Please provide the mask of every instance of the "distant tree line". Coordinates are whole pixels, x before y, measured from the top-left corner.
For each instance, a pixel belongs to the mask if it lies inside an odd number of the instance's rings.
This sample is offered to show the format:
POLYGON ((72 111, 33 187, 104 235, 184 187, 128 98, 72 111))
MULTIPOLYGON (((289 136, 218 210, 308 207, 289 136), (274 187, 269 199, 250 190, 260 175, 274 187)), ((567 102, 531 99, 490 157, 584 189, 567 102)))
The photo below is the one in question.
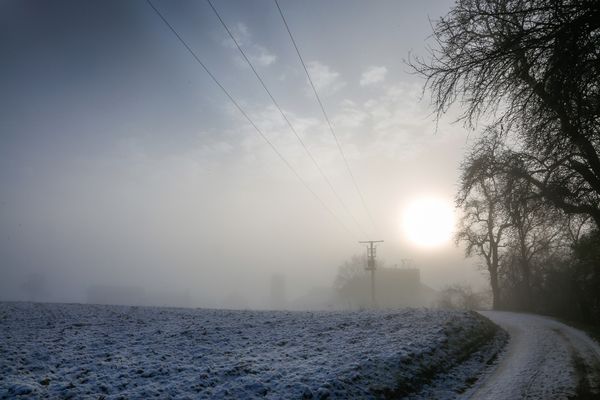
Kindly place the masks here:
POLYGON ((489 274, 494 308, 540 312, 600 325, 600 1, 593 0, 458 0, 450 12, 433 26, 436 43, 428 58, 410 60, 412 67, 427 79, 425 88, 430 91, 438 116, 446 112, 451 105, 458 103, 464 108, 460 118, 469 129, 481 129, 481 135, 462 164, 457 205, 463 212, 456 241, 465 245, 467 255, 480 255, 489 274))

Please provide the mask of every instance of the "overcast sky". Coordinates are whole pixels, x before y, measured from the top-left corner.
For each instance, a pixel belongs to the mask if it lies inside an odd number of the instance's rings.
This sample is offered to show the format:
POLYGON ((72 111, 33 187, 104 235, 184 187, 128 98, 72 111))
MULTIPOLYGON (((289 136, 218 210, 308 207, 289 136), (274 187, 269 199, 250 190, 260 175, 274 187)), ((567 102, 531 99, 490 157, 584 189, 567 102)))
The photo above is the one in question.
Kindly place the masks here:
POLYGON ((420 101, 422 82, 403 62, 410 53, 425 56, 431 21, 448 12, 452 1, 279 1, 375 222, 372 226, 320 111, 274 3, 266 0, 246 1, 214 0, 215 6, 234 33, 276 99, 368 236, 363 235, 337 200, 271 102, 205 1, 153 1, 161 12, 291 164, 353 234, 348 233, 303 186, 211 80, 145 1, 11 1, 0 2, 0 292, 3 299, 23 298, 21 287, 33 276, 43 276, 47 299, 58 301, 84 301, 86 288, 95 284, 122 284, 169 291, 189 290, 198 305, 210 305, 235 293, 257 303, 274 273, 284 274, 290 297, 301 295, 314 286, 330 286, 340 262, 364 250, 356 240, 384 239, 378 255, 390 265, 410 257, 421 270, 424 282, 435 288, 464 279, 481 285, 481 274, 451 243, 434 249, 422 250, 411 244, 400 229, 400 215, 408 203, 426 194, 452 201, 468 133, 448 116, 436 126, 427 97, 420 101))

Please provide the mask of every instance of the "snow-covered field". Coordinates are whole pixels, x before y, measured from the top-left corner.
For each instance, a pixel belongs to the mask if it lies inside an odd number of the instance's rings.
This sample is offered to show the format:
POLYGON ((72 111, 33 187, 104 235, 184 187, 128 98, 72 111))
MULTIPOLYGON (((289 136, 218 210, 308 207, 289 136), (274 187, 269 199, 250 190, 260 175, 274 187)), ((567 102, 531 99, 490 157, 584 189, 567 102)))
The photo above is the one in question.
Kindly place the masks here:
POLYGON ((96 399, 153 398, 371 398, 408 396, 412 398, 452 398, 464 391, 499 350, 506 338, 492 323, 475 313, 412 309, 395 311, 326 312, 240 311, 62 304, 0 303, 0 398, 92 398, 96 399))

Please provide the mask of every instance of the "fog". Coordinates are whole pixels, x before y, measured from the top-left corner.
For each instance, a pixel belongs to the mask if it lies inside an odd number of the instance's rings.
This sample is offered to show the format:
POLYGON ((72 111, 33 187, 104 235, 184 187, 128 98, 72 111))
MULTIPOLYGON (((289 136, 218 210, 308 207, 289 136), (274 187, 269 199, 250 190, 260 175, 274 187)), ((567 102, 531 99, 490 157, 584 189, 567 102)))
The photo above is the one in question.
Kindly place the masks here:
POLYGON ((363 206, 274 7, 271 2, 218 1, 216 6, 231 26, 285 112, 360 226, 356 224, 329 188, 237 52, 207 5, 202 2, 155 2, 289 162, 343 224, 331 216, 248 124, 145 2, 55 2, 51 4, 9 1, 0 5, 0 175, 0 299, 64 302, 116 302, 197 307, 274 308, 273 299, 284 296, 288 305, 317 288, 331 288, 340 264, 365 250, 358 240, 386 240, 378 248, 378 258, 391 266, 408 259, 420 269, 422 282, 435 289, 454 282, 467 282, 480 289, 486 278, 452 241, 431 249, 412 244, 400 225, 403 208, 419 197, 432 196, 453 203, 459 164, 471 137, 460 124, 453 123, 453 112, 436 124, 419 79, 409 74, 402 60, 410 52, 426 54, 429 20, 448 12, 451 1, 421 2, 345 2, 340 13, 340 2, 281 2, 375 224, 363 206), (283 293, 273 293, 273 282, 283 287, 283 293))

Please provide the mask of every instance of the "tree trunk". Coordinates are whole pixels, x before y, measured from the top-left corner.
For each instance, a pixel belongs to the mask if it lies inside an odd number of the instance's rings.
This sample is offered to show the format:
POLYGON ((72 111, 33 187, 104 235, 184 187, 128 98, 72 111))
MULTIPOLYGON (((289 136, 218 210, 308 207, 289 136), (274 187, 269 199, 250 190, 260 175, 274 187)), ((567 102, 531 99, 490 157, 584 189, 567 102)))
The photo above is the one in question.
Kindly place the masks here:
POLYGON ((491 262, 489 266, 490 277, 490 281, 492 292, 492 310, 499 310, 501 306, 500 295, 500 288, 498 280, 498 263, 499 265, 497 244, 492 240, 491 257, 491 262))
POLYGON ((492 292, 492 309, 495 310, 499 310, 501 306, 500 297, 500 289, 498 281, 497 273, 490 273, 490 280, 492 292))
POLYGON ((519 262, 521 271, 521 303, 522 301, 521 308, 527 311, 532 311, 531 280, 531 270, 528 256, 526 240, 526 235, 523 228, 523 222, 521 221, 518 231, 519 235, 520 253, 520 258, 519 262))

